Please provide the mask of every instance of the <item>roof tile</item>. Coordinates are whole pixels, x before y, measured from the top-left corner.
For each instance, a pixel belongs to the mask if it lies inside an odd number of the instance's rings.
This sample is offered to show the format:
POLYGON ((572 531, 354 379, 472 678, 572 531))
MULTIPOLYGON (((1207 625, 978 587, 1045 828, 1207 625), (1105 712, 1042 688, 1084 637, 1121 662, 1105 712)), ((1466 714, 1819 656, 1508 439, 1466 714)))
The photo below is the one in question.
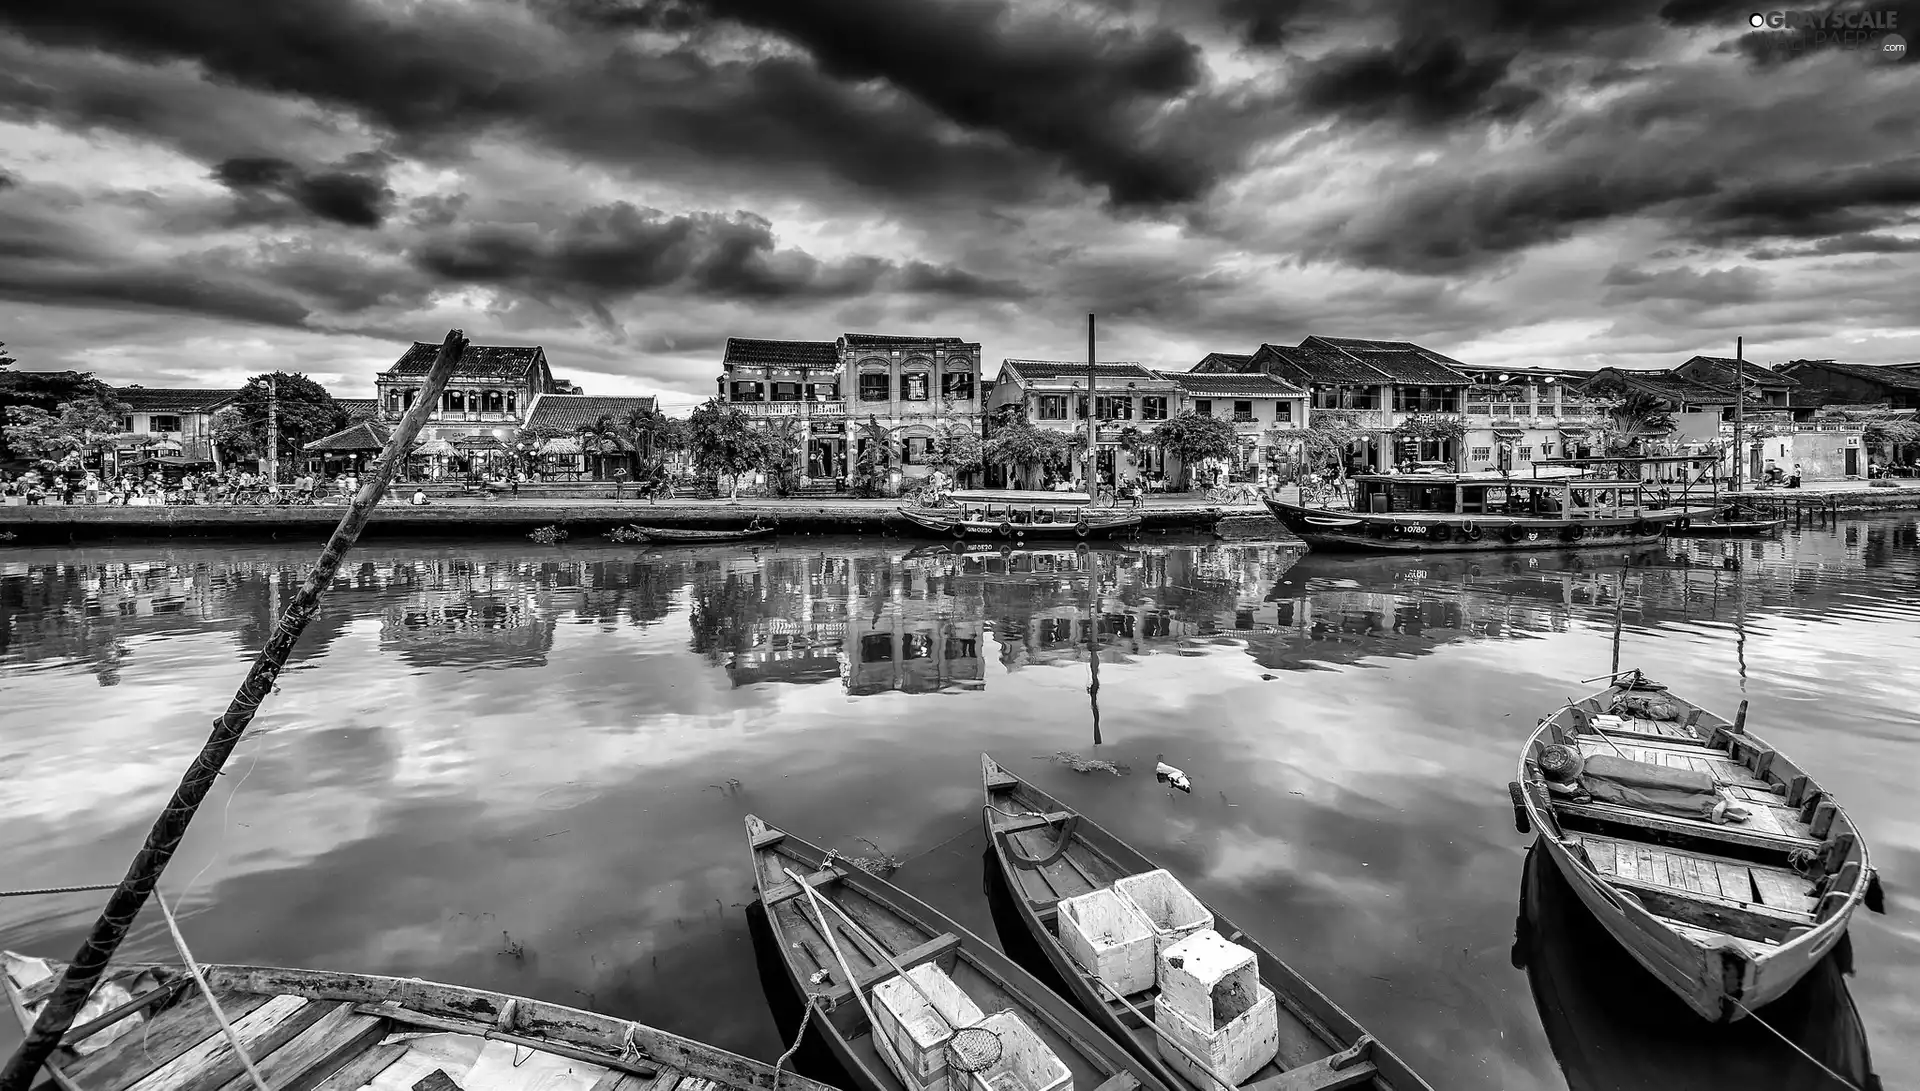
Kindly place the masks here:
POLYGON ((623 396, 543 394, 536 399, 528 416, 525 427, 557 434, 569 434, 594 423, 602 416, 609 416, 617 423, 635 409, 657 409, 656 399, 651 396, 623 396))
POLYGON ((954 345, 966 343, 956 337, 934 337, 857 333, 846 333, 840 340, 849 348, 864 348, 883 347, 889 345, 954 345))
POLYGON ((129 386, 114 389, 115 398, 137 412, 211 412, 229 403, 238 396, 239 391, 231 389, 155 388, 129 386))
MULTIPOLYGON (((1088 375, 1088 365, 1081 361, 1067 361, 1008 359, 1003 361, 1003 371, 1011 369, 1019 379, 1030 381, 1047 381, 1083 379, 1088 375)), ((1136 361, 1102 361, 1095 364, 1096 381, 1104 379, 1158 381, 1163 378, 1136 361)))
POLYGON ((391 429, 383 423, 376 420, 361 420, 339 431, 306 444, 303 449, 309 451, 359 451, 383 449, 391 436, 391 429))
MULTIPOLYGON (((538 346, 486 346, 469 344, 463 352, 455 376, 456 381, 497 381, 518 379, 524 376, 527 370, 544 359, 544 350, 538 346)), ((441 345, 415 342, 389 371, 394 376, 425 376, 440 351, 441 345)))
POLYGON ((800 366, 829 369, 839 367, 839 352, 835 342, 779 340, 728 337, 722 363, 752 366, 800 366))
POLYGON ((1192 372, 1159 372, 1160 376, 1173 381, 1190 395, 1207 395, 1284 398, 1305 396, 1306 392, 1304 388, 1280 378, 1265 374, 1207 373, 1192 372))

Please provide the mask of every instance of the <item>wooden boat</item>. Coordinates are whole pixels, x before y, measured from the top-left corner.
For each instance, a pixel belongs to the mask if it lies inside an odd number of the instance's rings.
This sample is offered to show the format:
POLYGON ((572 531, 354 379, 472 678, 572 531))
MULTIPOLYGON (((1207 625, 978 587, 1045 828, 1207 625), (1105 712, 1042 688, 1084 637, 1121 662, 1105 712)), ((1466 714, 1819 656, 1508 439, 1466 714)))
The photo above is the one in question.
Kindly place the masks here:
POLYGON ((1671 523, 1704 514, 1707 509, 1681 506, 1656 506, 1649 487, 1641 483, 1584 481, 1576 478, 1514 479, 1496 474, 1370 474, 1351 478, 1358 492, 1354 510, 1291 504, 1268 497, 1265 502, 1276 519, 1315 549, 1371 552, 1500 551, 1621 547, 1657 542, 1671 523))
POLYGON ((1014 544, 1041 539, 1070 539, 1106 536, 1139 528, 1143 519, 1138 511, 1092 510, 1090 495, 1082 493, 993 490, 957 490, 948 495, 949 505, 939 507, 907 506, 897 509, 902 518, 924 531, 960 538, 999 538, 1014 544))
POLYGON ((1735 504, 1716 510, 1710 517, 1680 520, 1669 527, 1669 536, 1680 537, 1763 536, 1775 534, 1784 529, 1786 518, 1775 517, 1735 504))
MULTIPOLYGON (((1057 902, 1109 886, 1117 878, 1155 870, 1155 865, 1124 842, 982 755, 987 837, 1026 926, 1081 1006, 1104 1029, 1126 1043, 1171 1087, 1196 1091, 1220 1091, 1191 1083, 1162 1060, 1155 1031, 1141 1016, 1149 1017, 1158 991, 1151 988, 1117 1001, 1071 957, 1058 938, 1057 902)), ((1358 1087, 1404 1091, 1431 1086, 1303 977, 1216 912, 1214 930, 1257 956, 1261 981, 1277 995, 1280 1055, 1239 1087, 1244 1091, 1290 1091, 1358 1087)))
MULTIPOLYGON (((531 999, 415 979, 253 966, 205 965, 199 968, 252 1061, 272 1091, 410 1091, 738 1091, 831 1091, 827 1086, 783 1070, 776 1081, 774 1067, 634 1022, 531 999)), ((114 964, 103 978, 53 1061, 53 1083, 66 1091, 253 1091, 253 1084, 206 1000, 185 969, 151 964, 114 964)), ((43 1004, 64 967, 50 961, 4 952, 0 964, 13 1015, 27 1026, 43 1004)))
POLYGON ((1704 1027, 1658 981, 1627 960, 1536 843, 1525 860, 1512 963, 1526 973, 1547 1040, 1562 1069, 1569 1091, 1617 1091, 1624 1088, 1658 1088, 1662 1091, 1721 1091, 1726 1088, 1767 1088, 1782 1091, 1841 1091, 1822 1065, 1856 1088, 1878 1088, 1864 1026, 1847 984, 1846 940, 1787 994, 1765 1010, 1766 1027, 1751 1019, 1727 1026, 1704 1027))
POLYGON ((835 1058, 862 1091, 909 1091, 881 1055, 894 1049, 875 1032, 865 1010, 877 985, 921 964, 934 963, 985 1013, 1012 1010, 1066 1065, 1075 1091, 1174 1091, 1068 1003, 994 947, 895 886, 750 815, 746 821, 758 890, 791 981, 802 994, 823 996, 828 1008, 817 1018, 835 1058), (852 996, 847 970, 857 981, 863 1003, 852 996), (833 922, 830 932, 821 928, 821 914, 833 922), (823 904, 816 908, 810 888, 823 904))
POLYGON ((1733 1022, 1781 996, 1841 941, 1855 907, 1881 908, 1880 886, 1862 837, 1830 795, 1787 757, 1747 729, 1745 701, 1732 723, 1691 704, 1632 670, 1602 691, 1545 718, 1524 745, 1517 781, 1509 784, 1521 833, 1533 830, 1582 902, 1636 960, 1706 1020, 1733 1022))
POLYGON ((628 528, 631 533, 647 541, 665 544, 714 544, 762 538, 770 536, 778 532, 775 526, 752 525, 744 528, 713 530, 655 527, 634 525, 628 528))

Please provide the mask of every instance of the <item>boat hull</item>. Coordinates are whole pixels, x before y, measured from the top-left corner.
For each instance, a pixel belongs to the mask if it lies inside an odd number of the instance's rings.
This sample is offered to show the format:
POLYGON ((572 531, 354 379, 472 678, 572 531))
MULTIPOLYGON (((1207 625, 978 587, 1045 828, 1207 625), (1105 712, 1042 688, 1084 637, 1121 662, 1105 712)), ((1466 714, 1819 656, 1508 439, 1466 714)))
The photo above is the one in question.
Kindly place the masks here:
MULTIPOLYGON (((1578 730, 1571 703, 1540 723, 1523 746, 1518 779, 1511 787, 1541 845, 1583 905, 1630 955, 1701 1017, 1711 1022, 1731 1024, 1786 993, 1839 943, 1856 908, 1875 879, 1866 852, 1843 811, 1829 801, 1822 850, 1831 847, 1843 834, 1850 844, 1844 857, 1855 870, 1851 884, 1820 897, 1839 899, 1831 908, 1805 920, 1783 942, 1762 944, 1703 927, 1679 927, 1646 908, 1647 883, 1624 892, 1586 860, 1585 832, 1568 832, 1542 801, 1548 796, 1532 756, 1558 737, 1583 742, 1598 736, 1578 730)), ((1649 744, 1679 759, 1661 761, 1684 770, 1693 756, 1721 764, 1716 780, 1739 773, 1756 755, 1767 754, 1767 778, 1783 786, 1795 780, 1806 790, 1819 791, 1798 768, 1759 738, 1710 714, 1699 721, 1706 738, 1657 737, 1641 733, 1607 731, 1612 750, 1649 744), (1746 758, 1737 758, 1716 740, 1737 738, 1746 758)), ((1611 688, 1578 703, 1583 710, 1607 707, 1612 697, 1626 690, 1611 688)), ((1722 900, 1704 903, 1746 909, 1751 897, 1736 904, 1722 900)), ((1790 791, 1775 788, 1797 808, 1790 791)), ((1765 850, 1766 838, 1753 842, 1765 850)))
POLYGON ((1014 543, 1035 540, 1067 541, 1107 537, 1137 529, 1143 521, 1139 514, 1091 516, 1083 522, 1019 523, 1004 521, 969 520, 934 509, 901 508, 898 513, 915 527, 930 533, 963 539, 978 540, 994 539, 1014 543))
POLYGON ((1640 515, 1578 520, 1461 516, 1446 514, 1380 514, 1313 508, 1269 499, 1265 502, 1277 521, 1316 550, 1381 553, 1480 552, 1614 548, 1659 542, 1670 525, 1689 516, 1686 509, 1664 509, 1640 515))
POLYGON ((777 532, 771 527, 748 530, 737 530, 705 531, 639 527, 633 528, 645 541, 663 544, 717 544, 770 537, 777 532))
POLYGON ((1675 537, 1767 536, 1779 533, 1784 527, 1786 520, 1782 519, 1766 520, 1726 521, 1697 521, 1678 524, 1668 533, 1675 537))

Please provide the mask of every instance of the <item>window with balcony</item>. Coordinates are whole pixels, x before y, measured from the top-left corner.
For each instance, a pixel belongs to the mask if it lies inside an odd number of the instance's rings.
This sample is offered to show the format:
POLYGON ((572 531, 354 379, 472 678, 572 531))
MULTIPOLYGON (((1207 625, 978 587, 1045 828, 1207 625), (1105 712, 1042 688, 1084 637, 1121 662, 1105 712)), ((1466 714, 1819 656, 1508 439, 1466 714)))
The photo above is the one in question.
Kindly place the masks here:
POLYGON ((1041 420, 1056 421, 1063 421, 1067 419, 1067 397, 1063 395, 1054 395, 1050 394, 1037 396, 1037 418, 1041 420))
POLYGON ((406 405, 410 403, 410 399, 405 399, 400 391, 389 391, 386 396, 385 401, 387 413, 396 414, 403 412, 406 405))
POLYGON ((1133 420, 1133 400, 1131 395, 1100 395, 1097 401, 1100 420, 1133 420))
POLYGON ((1142 396, 1141 401, 1141 420, 1159 421, 1168 419, 1168 399, 1163 396, 1142 396))
POLYGON ((814 383, 808 385, 808 400, 816 402, 830 402, 839 400, 839 387, 837 383, 814 383))
POLYGON ((902 448, 902 462, 906 465, 927 465, 931 456, 931 439, 926 437, 909 437, 904 440, 902 448))
POLYGON ((505 413, 505 397, 502 391, 496 390, 484 391, 481 397, 481 407, 484 412, 495 413, 505 413))
POLYGON ((458 390, 450 390, 445 392, 443 399, 443 409, 447 412, 465 412, 467 401, 465 392, 458 390))
POLYGON ((941 389, 943 397, 956 400, 971 400, 974 395, 974 377, 970 371, 949 371, 942 374, 941 389))
POLYGON ((505 412, 509 414, 513 414, 517 415, 517 393, 513 392, 508 392, 505 396, 505 412))
POLYGON ((737 381, 732 384, 732 390, 731 401, 738 403, 757 403, 764 400, 764 393, 763 384, 759 382, 743 381, 737 381))
POLYGON ((1194 411, 1197 415, 1205 417, 1212 415, 1212 401, 1209 399, 1196 399, 1193 404, 1194 411))
POLYGON ((796 402, 800 400, 801 384, 794 382, 776 382, 771 384, 772 388, 771 401, 778 402, 796 402))
POLYGON ((1249 400, 1235 400, 1233 404, 1233 420, 1238 423, 1247 423, 1255 421, 1253 402, 1249 400))
POLYGON ((149 431, 159 433, 176 433, 182 431, 181 417, 177 415, 151 415, 149 419, 149 431))
POLYGON ((1396 411, 1429 413, 1458 411, 1459 401, 1457 388, 1417 386, 1395 386, 1393 394, 1393 404, 1396 411))
POLYGON ((1312 407, 1320 409, 1377 410, 1381 408, 1382 386, 1323 385, 1314 390, 1312 407))
POLYGON ((929 373, 924 371, 905 372, 900 377, 901 399, 908 401, 925 401, 929 399, 929 373))
POLYGON ((860 374, 858 389, 860 402, 884 402, 890 400, 889 379, 885 372, 869 372, 860 374))

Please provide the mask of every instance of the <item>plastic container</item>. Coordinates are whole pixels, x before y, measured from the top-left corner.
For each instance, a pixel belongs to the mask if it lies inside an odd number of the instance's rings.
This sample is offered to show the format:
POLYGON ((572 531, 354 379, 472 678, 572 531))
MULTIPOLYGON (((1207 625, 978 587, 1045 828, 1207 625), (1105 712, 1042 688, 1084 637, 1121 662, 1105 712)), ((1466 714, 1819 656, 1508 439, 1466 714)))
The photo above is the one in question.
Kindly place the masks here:
POLYGON ((1150 989, 1155 983, 1156 934, 1152 925, 1134 903, 1107 888, 1076 897, 1063 899, 1058 904, 1058 932, 1061 942, 1076 964, 1124 997, 1150 989))
POLYGON ((1201 930, 1210 930, 1213 925, 1213 914, 1168 872, 1163 869, 1120 878, 1113 883, 1114 892, 1130 902, 1140 911, 1154 931, 1157 953, 1163 953, 1174 944, 1201 930))
POLYGON ((977 1025, 994 1033, 999 1039, 1001 1052, 998 1060, 979 1071, 964 1075, 966 1091, 1072 1091, 1072 1072, 1016 1012, 1009 1010, 989 1015, 977 1025))
POLYGON ((904 1070, 895 1073, 917 1091, 956 1091, 950 1077, 947 1046, 956 1028, 975 1025, 984 1017, 980 1008, 936 965, 929 963, 911 968, 907 975, 927 994, 925 998, 897 974, 877 985, 871 993, 876 1023, 904 1070))
MULTIPOLYGON (((1272 992, 1259 981, 1256 955, 1209 930, 1195 933, 1160 953, 1158 965, 1160 991, 1155 1008, 1156 1025, 1197 1055, 1205 1058, 1216 1073, 1238 1085, 1275 1057, 1278 1050, 1277 1000, 1272 992)), ((1163 1036, 1159 1043, 1160 1055, 1199 1087, 1210 1088, 1215 1083, 1163 1036)))

